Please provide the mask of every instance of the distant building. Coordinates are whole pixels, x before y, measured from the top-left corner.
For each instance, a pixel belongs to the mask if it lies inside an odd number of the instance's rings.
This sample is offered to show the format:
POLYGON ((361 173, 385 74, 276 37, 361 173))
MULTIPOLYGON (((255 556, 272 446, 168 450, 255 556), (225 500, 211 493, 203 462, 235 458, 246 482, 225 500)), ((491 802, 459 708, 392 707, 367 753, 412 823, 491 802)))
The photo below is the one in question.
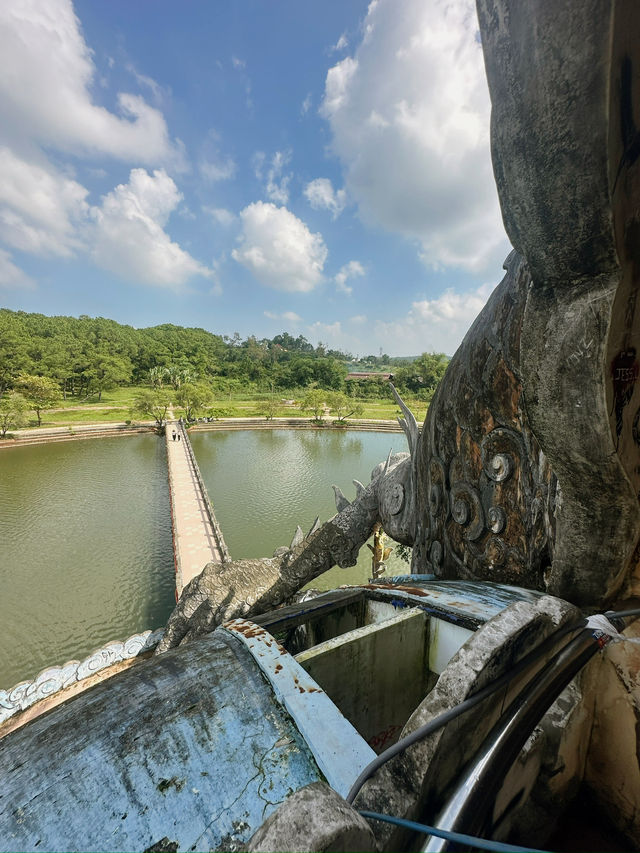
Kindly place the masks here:
POLYGON ((394 378, 394 374, 387 372, 351 372, 346 375, 346 380, 365 380, 375 378, 380 378, 386 381, 394 378))

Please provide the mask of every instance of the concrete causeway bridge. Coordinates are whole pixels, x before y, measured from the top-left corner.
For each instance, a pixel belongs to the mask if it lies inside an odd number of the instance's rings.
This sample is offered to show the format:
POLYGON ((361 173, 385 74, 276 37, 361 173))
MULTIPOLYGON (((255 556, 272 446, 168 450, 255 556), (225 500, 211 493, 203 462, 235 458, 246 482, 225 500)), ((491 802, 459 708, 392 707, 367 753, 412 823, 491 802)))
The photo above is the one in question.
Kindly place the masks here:
POLYGON ((185 586, 200 573, 208 562, 225 562, 231 559, 194 455, 187 431, 181 421, 167 421, 166 439, 172 520, 174 555, 176 574, 176 599, 180 597, 185 586))

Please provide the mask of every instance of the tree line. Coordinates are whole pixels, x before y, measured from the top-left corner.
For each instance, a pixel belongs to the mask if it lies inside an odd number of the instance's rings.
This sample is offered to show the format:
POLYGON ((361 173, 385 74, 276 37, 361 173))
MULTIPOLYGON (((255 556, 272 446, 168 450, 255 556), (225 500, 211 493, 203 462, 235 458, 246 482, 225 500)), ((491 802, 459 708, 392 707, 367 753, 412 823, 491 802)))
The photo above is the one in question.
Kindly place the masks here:
MULTIPOLYGON (((103 392, 118 386, 143 385, 156 392, 169 388, 189 406, 192 398, 202 397, 206 390, 218 395, 249 392, 262 392, 273 395, 313 389, 345 393, 352 397, 388 397, 388 384, 381 379, 346 382, 347 363, 353 363, 353 356, 320 343, 314 347, 302 334, 295 337, 285 332, 270 339, 264 338, 218 335, 199 328, 189 328, 168 324, 139 329, 104 318, 55 316, 0 309, 0 411, 7 408, 9 398, 13 399, 15 409, 21 398, 27 401, 40 422, 40 413, 58 399, 101 400, 103 392)), ((359 362, 392 371, 399 391, 429 400, 449 361, 443 354, 424 354, 410 362, 384 355, 367 357, 359 362)), ((201 405, 195 400, 193 410, 201 405)))

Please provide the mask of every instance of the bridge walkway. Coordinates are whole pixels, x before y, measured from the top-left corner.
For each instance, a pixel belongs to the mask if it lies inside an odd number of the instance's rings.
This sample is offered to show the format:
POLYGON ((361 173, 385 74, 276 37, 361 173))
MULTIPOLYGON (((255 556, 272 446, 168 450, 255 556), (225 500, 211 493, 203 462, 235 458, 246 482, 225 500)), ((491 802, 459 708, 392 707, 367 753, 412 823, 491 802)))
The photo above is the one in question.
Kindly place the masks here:
POLYGON ((174 555, 176 571, 176 598, 180 598, 183 588, 200 573, 208 562, 225 562, 231 559, 218 524, 186 430, 183 424, 176 420, 167 422, 166 438, 173 532, 174 555), (176 439, 172 439, 175 431, 176 439))

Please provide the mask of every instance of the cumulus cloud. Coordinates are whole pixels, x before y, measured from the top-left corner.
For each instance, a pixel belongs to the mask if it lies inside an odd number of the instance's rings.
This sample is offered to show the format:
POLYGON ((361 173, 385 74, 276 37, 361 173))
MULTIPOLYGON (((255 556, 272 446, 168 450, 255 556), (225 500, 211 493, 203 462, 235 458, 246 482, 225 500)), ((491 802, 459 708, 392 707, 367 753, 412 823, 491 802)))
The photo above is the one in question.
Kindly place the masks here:
POLYGON ((417 241, 424 261, 432 267, 453 264, 472 270, 484 269, 507 250, 492 173, 489 148, 489 101, 473 0, 378 0, 369 6, 363 30, 364 36, 353 56, 348 56, 328 70, 321 112, 330 123, 333 149, 343 164, 349 196, 355 200, 363 220, 417 241))
POLYGON ((259 282, 274 289, 291 292, 309 292, 321 282, 324 265, 328 252, 320 233, 311 233, 305 224, 285 207, 278 207, 272 203, 258 201, 247 206, 240 214, 242 230, 239 247, 232 251, 232 257, 250 271, 259 282))
POLYGON ((163 115, 137 94, 121 93, 117 97, 118 115, 94 103, 90 91, 96 71, 90 50, 85 41, 70 0, 52 0, 44 4, 37 0, 24 0, 18 3, 0 3, 0 106, 4 133, 16 140, 28 140, 42 146, 54 146, 60 150, 83 154, 96 152, 145 164, 159 163, 182 159, 181 150, 170 141, 163 115))
POLYGON ((176 289, 182 288, 191 276, 212 277, 212 271, 201 264, 170 239, 164 228, 171 213, 183 198, 172 179, 161 169, 149 174, 143 169, 132 169, 128 183, 119 185, 102 199, 101 207, 92 209, 93 224, 88 233, 95 262, 104 268, 126 279, 176 289))
POLYGON ((365 274, 365 270, 360 262, 353 260, 341 267, 341 268, 334 278, 338 290, 349 295, 352 293, 352 288, 345 283, 351 279, 364 276, 365 274))
POLYGON ((12 262, 10 254, 4 250, 0 249, 0 288, 11 289, 33 289, 36 285, 31 278, 12 262))
POLYGON ((215 208, 207 206, 202 207, 203 212, 212 217, 216 223, 225 226, 232 224, 236 218, 235 214, 224 208, 215 208))
POLYGON ((264 316, 273 320, 284 321, 294 325, 301 323, 302 319, 299 315, 292 311, 286 311, 281 313, 277 313, 269 311, 264 311, 264 316))
POLYGON ((454 353, 471 325, 484 306, 495 285, 485 284, 479 288, 463 293, 450 289, 434 299, 425 299, 414 302, 406 317, 397 321, 385 322, 381 321, 377 322, 374 331, 375 337, 386 351, 407 354, 418 354, 425 351, 440 351, 450 355, 454 353))
POLYGON ((329 210, 332 214, 332 218, 336 219, 344 209, 346 202, 346 191, 342 189, 334 191, 333 186, 330 180, 326 178, 318 178, 307 184, 304 189, 304 194, 311 206, 315 209, 324 209, 329 210))
POLYGON ((0 237, 6 244, 23 251, 41 255, 71 256, 81 244, 76 232, 77 225, 86 217, 88 211, 87 190, 77 182, 56 170, 48 163, 30 162, 18 156, 9 148, 0 145, 0 237))

